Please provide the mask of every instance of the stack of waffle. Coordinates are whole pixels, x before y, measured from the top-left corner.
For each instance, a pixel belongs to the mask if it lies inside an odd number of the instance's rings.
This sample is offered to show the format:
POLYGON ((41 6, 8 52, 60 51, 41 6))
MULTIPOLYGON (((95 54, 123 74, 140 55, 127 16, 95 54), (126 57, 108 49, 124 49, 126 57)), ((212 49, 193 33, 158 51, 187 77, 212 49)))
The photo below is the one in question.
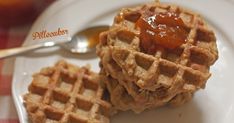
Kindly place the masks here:
POLYGON ((132 110, 137 113, 141 112, 147 109, 153 108, 165 105, 170 105, 175 106, 183 104, 191 99, 193 94, 198 90, 205 87, 206 82, 211 75, 209 71, 210 66, 218 59, 218 53, 216 43, 216 39, 214 34, 203 20, 200 15, 176 6, 157 3, 152 3, 133 8, 123 9, 120 12, 115 18, 114 23, 108 31, 104 32, 100 35, 100 42, 97 48, 97 55, 101 58, 100 65, 101 70, 99 74, 92 72, 86 67, 78 67, 65 62, 66 61, 60 61, 52 67, 43 68, 41 71, 33 76, 33 80, 28 89, 28 93, 24 95, 24 101, 29 117, 33 123, 52 123, 56 122, 63 123, 110 123, 109 116, 116 110, 132 110), (163 13, 167 12, 176 13, 183 22, 187 33, 185 42, 181 45, 172 49, 163 47, 158 44, 154 52, 148 53, 142 46, 141 35, 141 29, 136 26, 136 22, 143 16, 146 11, 153 13, 163 13), (109 93, 109 96, 106 95, 103 87, 106 87, 109 93))
POLYGON ((153 3, 133 8, 122 9, 119 14, 115 18, 114 23, 108 31, 104 32, 100 35, 100 42, 97 48, 97 53, 101 60, 100 63, 101 70, 100 74, 111 96, 111 101, 115 108, 119 110, 132 110, 138 113, 146 109, 157 107, 169 104, 175 106, 182 104, 190 100, 195 91, 205 87, 206 82, 210 76, 209 67, 218 59, 218 53, 216 43, 216 39, 214 34, 203 20, 200 15, 177 6, 157 3, 153 3), (163 47, 156 49, 155 53, 149 54, 145 53, 141 46, 141 41, 139 37, 140 29, 135 26, 135 24, 145 11, 149 11, 157 13, 164 12, 173 12, 179 14, 179 16, 183 21, 188 34, 185 43, 178 47, 173 49, 163 48, 163 47))
POLYGON ((24 96, 24 100, 25 104, 29 117, 33 123, 96 123, 109 123, 109 117, 112 113, 111 106, 110 102, 104 98, 104 89, 100 86, 99 81, 99 75, 90 71, 87 67, 80 68, 76 66, 69 64, 64 61, 59 61, 55 66, 51 67, 44 68, 38 73, 33 76, 33 80, 29 87, 29 92, 24 96))

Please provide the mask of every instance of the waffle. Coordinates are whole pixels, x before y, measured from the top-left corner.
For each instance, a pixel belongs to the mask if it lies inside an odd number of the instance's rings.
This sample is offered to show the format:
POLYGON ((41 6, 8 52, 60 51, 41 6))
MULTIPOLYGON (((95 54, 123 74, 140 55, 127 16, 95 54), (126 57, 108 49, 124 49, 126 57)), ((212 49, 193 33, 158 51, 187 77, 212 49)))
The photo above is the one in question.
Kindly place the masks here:
POLYGON ((101 81, 104 84, 108 91, 110 95, 110 100, 113 106, 116 110, 126 111, 128 110, 132 110, 136 113, 140 113, 145 110, 148 109, 159 107, 163 105, 168 105, 174 107, 183 104, 192 98, 193 93, 191 92, 180 93, 173 97, 170 101, 162 103, 160 100, 159 103, 151 103, 139 102, 135 101, 133 97, 129 94, 128 93, 124 87, 120 84, 119 84, 118 80, 113 78, 109 75, 106 73, 104 69, 101 69, 100 75, 101 81))
POLYGON ((214 33, 205 22, 200 15, 175 5, 170 5, 157 2, 131 8, 122 9, 116 17, 112 26, 108 31, 104 32, 100 35, 100 42, 97 48, 97 53, 101 60, 100 64, 103 66, 104 71, 114 79, 116 79, 118 84, 121 85, 134 100, 136 102, 153 105, 161 105, 169 103, 175 104, 181 104, 185 102, 182 98, 189 97, 196 91, 205 87, 206 82, 211 75, 209 71, 210 66, 214 64, 218 57, 218 52, 216 44, 216 39, 214 33), (140 39, 139 37, 140 29, 135 26, 136 21, 142 16, 145 11, 158 12, 169 12, 167 11, 178 13, 180 18, 183 20, 186 30, 188 33, 185 43, 175 49, 171 49, 160 47, 153 53, 149 54, 144 51, 140 45, 140 39))
POLYGON ((109 117, 112 112, 111 104, 109 102, 105 97, 104 89, 100 86, 99 82, 99 78, 98 74, 91 72, 88 67, 79 67, 69 64, 64 61, 60 61, 54 66, 41 69, 41 71, 33 76, 33 80, 28 89, 30 91, 24 95, 24 101, 30 120, 34 123, 89 123, 109 123, 109 117))

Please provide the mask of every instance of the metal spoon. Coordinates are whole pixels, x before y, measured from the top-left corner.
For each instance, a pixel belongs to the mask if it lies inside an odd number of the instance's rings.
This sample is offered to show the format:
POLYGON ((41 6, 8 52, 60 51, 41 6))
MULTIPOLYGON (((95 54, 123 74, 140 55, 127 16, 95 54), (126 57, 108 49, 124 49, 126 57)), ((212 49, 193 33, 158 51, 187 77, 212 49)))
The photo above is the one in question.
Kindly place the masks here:
POLYGON ((0 59, 7 58, 5 57, 15 56, 19 54, 25 53, 33 50, 42 48, 55 46, 58 45, 67 50, 73 53, 82 53, 82 54, 90 52, 95 51, 95 48, 98 43, 98 37, 100 33, 104 31, 109 29, 109 26, 98 26, 94 27, 88 28, 80 32, 79 32, 72 37, 62 41, 51 41, 43 43, 32 45, 19 47, 17 48, 12 48, 8 49, 0 50, 0 59))

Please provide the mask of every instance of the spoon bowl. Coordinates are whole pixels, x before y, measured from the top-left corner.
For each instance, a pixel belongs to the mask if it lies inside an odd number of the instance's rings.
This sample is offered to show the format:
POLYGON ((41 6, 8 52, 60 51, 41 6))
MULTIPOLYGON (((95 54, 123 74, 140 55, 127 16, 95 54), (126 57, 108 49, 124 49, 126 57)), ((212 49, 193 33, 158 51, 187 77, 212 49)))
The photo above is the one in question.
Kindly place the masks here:
POLYGON ((100 33, 109 29, 109 26, 104 25, 102 26, 97 26, 89 28, 86 29, 82 31, 75 34, 72 38, 70 42, 65 43, 61 44, 61 47, 73 53, 82 53, 82 54, 91 52, 95 51, 95 48, 99 41, 99 35, 100 33))

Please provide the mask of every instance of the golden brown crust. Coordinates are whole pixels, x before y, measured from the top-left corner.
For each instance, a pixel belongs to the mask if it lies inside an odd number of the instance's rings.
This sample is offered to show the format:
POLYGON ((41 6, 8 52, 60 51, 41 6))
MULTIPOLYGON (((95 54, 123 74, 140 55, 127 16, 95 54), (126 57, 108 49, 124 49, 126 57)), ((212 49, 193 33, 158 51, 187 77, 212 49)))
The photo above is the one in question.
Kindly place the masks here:
POLYGON ((80 68, 64 61, 58 61, 55 66, 41 69, 41 71, 33 76, 33 80, 29 87, 29 92, 24 95, 24 101, 30 120, 34 123, 38 123, 59 122, 63 123, 74 122, 99 123, 109 123, 109 117, 112 112, 111 105, 108 101, 103 99, 104 93, 104 89, 100 86, 99 81, 100 83, 98 74, 92 72, 86 67, 82 67, 80 68))
MULTIPOLYGON (((129 95, 136 103, 146 104, 142 107, 121 107, 118 109, 126 110, 126 108, 139 112, 149 107, 155 107, 167 104, 181 104, 187 101, 191 98, 193 93, 201 88, 204 88, 207 81, 211 74, 209 71, 210 66, 214 64, 218 57, 218 52, 216 44, 216 39, 214 33, 201 17, 201 16, 193 12, 177 6, 160 3, 154 3, 132 8, 126 8, 121 10, 117 15, 111 28, 100 35, 100 42, 97 48, 97 53, 101 60, 100 64, 108 77, 114 79, 117 83, 119 90, 124 90, 125 95, 129 95), (170 11, 178 13, 184 22, 186 30, 188 31, 187 41, 179 47, 172 50, 164 48, 160 48, 152 55, 147 54, 141 49, 139 36, 140 30, 134 25, 137 20, 145 11, 164 12, 170 11)), ((115 92, 115 91, 108 87, 111 94, 115 92)), ((109 80, 111 82, 106 84, 110 86, 113 80, 109 80)), ((117 108, 121 103, 117 104, 114 104, 117 108)), ((116 94, 112 94, 117 97, 116 94)), ((112 103, 116 103, 113 100, 112 103)))

